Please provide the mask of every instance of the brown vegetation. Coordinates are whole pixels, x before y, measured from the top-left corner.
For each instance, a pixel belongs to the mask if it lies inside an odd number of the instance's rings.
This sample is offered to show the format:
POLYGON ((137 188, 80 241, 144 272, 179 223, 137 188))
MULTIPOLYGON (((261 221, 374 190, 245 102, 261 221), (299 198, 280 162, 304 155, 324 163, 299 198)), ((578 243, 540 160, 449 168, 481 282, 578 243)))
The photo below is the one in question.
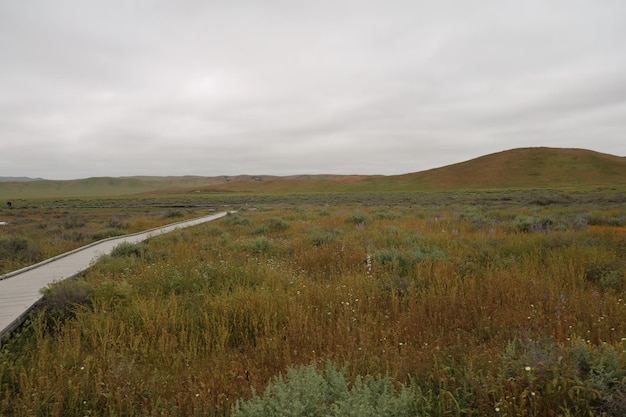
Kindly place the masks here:
POLYGON ((259 208, 233 214, 219 221, 155 238, 137 253, 102 259, 78 284, 88 289, 89 301, 33 317, 31 324, 2 351, 0 371, 0 412, 10 415, 192 415, 227 414, 232 402, 250 395, 252 386, 260 393, 273 376, 294 365, 329 361, 347 365, 350 380, 359 375, 388 375, 398 384, 408 384, 432 405, 429 415, 557 415, 567 410, 573 415, 623 409, 626 330, 625 273, 626 239, 623 229, 626 217, 621 204, 578 204, 518 205, 507 201, 486 205, 451 204, 444 194, 439 204, 417 200, 401 205, 315 205, 259 208))

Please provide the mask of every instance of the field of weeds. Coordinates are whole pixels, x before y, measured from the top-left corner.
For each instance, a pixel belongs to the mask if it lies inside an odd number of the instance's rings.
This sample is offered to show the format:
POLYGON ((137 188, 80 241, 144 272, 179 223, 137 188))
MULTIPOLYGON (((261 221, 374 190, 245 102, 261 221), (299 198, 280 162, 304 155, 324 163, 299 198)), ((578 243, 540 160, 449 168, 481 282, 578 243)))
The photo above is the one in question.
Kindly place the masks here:
POLYGON ((25 267, 101 239, 137 232, 194 217, 198 217, 204 213, 198 209, 182 209, 103 207, 82 208, 56 207, 49 203, 47 205, 15 206, 11 208, 0 209, 0 220, 6 223, 0 227, 0 275, 25 267))
POLYGON ((557 416, 626 416, 626 210, 622 202, 577 202, 566 199, 520 199, 451 201, 444 197, 424 200, 344 202, 265 205, 244 209, 213 222, 159 236, 141 244, 121 246, 78 279, 48 288, 45 306, 18 333, 2 343, 0 355, 0 414, 10 416, 141 416, 268 415, 557 416))

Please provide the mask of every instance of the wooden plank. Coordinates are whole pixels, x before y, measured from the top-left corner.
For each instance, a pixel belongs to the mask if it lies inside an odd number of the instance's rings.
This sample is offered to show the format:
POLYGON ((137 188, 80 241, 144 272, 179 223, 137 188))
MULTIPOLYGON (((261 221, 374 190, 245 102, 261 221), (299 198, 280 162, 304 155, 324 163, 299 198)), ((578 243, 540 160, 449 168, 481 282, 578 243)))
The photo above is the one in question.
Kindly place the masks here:
POLYGON ((55 257, 32 266, 15 271, 0 277, 0 339, 7 335, 21 324, 31 310, 42 297, 40 290, 52 283, 73 277, 87 269, 99 257, 105 254, 109 254, 114 247, 124 242, 134 243, 145 240, 151 237, 181 228, 192 226, 220 218, 228 214, 226 211, 207 216, 175 223, 142 232, 102 240, 55 257))

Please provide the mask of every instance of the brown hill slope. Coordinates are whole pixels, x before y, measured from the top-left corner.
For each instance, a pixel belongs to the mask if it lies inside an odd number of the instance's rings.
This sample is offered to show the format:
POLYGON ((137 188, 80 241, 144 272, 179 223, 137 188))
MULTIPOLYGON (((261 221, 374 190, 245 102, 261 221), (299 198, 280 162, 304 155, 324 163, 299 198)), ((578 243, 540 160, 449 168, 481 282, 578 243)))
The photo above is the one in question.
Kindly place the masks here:
POLYGON ((0 199, 82 197, 95 197, 189 192, 214 193, 309 193, 342 192, 469 190, 494 189, 559 188, 626 187, 626 158, 582 149, 551 148, 539 147, 535 148, 520 148, 487 155, 463 162, 425 171, 394 176, 324 175, 269 176, 263 175, 220 176, 216 177, 185 176, 181 177, 104 177, 62 181, 41 180, 26 182, 0 182, 0 199))
POLYGON ((393 190, 399 187, 413 189, 417 187, 429 189, 437 188, 456 189, 508 188, 551 188, 609 186, 626 185, 626 158, 582 149, 535 147, 537 148, 520 148, 487 155, 463 162, 425 171, 396 176, 388 177, 393 190))

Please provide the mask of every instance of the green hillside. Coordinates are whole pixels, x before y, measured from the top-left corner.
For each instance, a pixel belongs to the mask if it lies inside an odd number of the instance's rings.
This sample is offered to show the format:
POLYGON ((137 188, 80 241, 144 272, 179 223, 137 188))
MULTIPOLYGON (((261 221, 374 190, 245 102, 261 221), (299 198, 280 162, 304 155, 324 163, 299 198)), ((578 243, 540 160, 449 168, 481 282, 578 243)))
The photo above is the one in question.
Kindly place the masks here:
POLYGON ((372 175, 368 176, 310 175, 287 176, 281 177, 275 176, 251 175, 208 177, 192 176, 170 177, 102 177, 61 181, 41 180, 0 182, 0 199, 119 196, 189 192, 212 193, 312 193, 335 192, 413 191, 507 189, 543 188, 548 189, 566 188, 585 189, 596 187, 626 187, 626 158, 582 149, 550 148, 540 147, 535 148, 520 148, 487 155, 463 162, 425 171, 392 176, 372 175))

